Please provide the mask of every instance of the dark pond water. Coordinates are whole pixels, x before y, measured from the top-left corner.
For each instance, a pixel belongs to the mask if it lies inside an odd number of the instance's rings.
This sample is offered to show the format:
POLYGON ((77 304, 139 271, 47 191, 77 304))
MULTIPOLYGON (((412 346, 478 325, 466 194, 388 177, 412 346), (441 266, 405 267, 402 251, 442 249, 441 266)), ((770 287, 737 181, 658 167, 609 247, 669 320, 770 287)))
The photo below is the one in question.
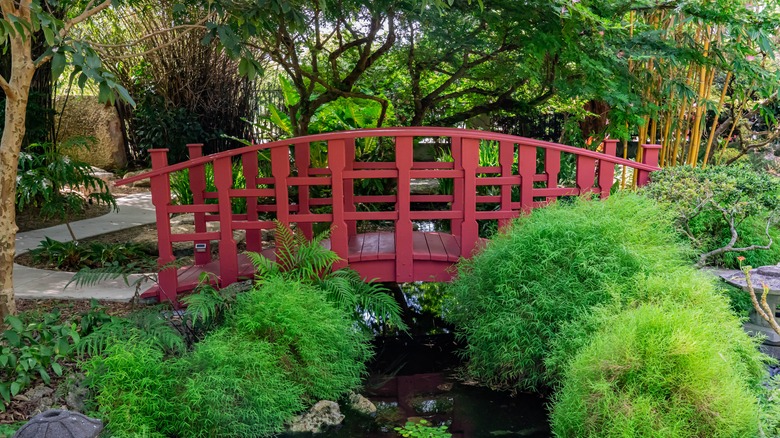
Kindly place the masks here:
MULTIPOLYGON (((362 393, 377 406, 377 415, 372 418, 347 410, 343 412, 346 417, 342 426, 319 435, 319 437, 358 438, 382 438, 399 437, 393 430, 407 421, 423 418, 435 425, 446 425, 454 438, 526 437, 537 438, 550 437, 546 407, 547 400, 535 394, 518 394, 514 396, 474 385, 457 378, 461 361, 458 353, 461 348, 448 326, 440 319, 442 300, 440 288, 434 284, 410 284, 394 291, 402 295, 405 318, 411 330, 409 334, 397 334, 378 336, 375 342, 376 357, 370 365, 371 376, 366 380, 362 393)), ((296 434, 285 436, 299 438, 313 435, 296 434)))

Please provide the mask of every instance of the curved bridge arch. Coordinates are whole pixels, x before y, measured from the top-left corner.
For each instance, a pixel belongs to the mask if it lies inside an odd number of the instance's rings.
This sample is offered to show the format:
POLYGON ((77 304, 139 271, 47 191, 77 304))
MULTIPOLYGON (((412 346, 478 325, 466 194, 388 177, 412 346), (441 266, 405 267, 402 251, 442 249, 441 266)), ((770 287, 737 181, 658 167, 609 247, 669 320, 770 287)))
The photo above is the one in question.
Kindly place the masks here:
POLYGON ((388 282, 445 281, 451 278, 449 267, 461 257, 469 257, 479 243, 479 221, 497 221, 499 225, 563 196, 577 196, 588 193, 607 197, 615 181, 615 165, 634 169, 638 186, 648 183, 650 172, 657 170, 659 145, 645 145, 642 163, 615 157, 617 140, 606 140, 598 152, 559 144, 492 132, 447 128, 415 127, 407 128, 380 128, 313 135, 248 146, 203 157, 201 144, 188 144, 190 160, 168 166, 166 149, 150 150, 153 171, 116 182, 119 186, 150 177, 153 202, 156 208, 160 267, 175 261, 172 243, 193 241, 196 249, 194 266, 177 270, 167 269, 160 273, 157 286, 143 295, 176 302, 177 294, 193 289, 201 272, 213 272, 222 286, 253 276, 251 264, 238 251, 233 231, 245 230, 247 250, 273 255, 273 248, 262 248, 262 231, 275 228, 272 219, 294 225, 310 238, 315 223, 331 224, 332 232, 327 245, 362 276, 388 282), (394 161, 369 162, 356 160, 356 146, 364 146, 366 141, 394 143, 394 161), (194 203, 187 205, 171 205, 170 174, 187 168, 194 203), (415 161, 415 142, 432 141, 451 150, 452 162, 415 161), (378 179, 395 187, 394 193, 355 195, 355 181, 378 179), (414 180, 450 180, 448 194, 412 194, 414 180), (172 234, 169 218, 174 213, 194 213, 195 233, 172 234), (392 230, 357 233, 359 221, 391 221, 392 230), (449 223, 449 232, 415 231, 415 223, 434 220, 449 223), (566 184, 560 180, 562 162, 575 166, 574 178, 566 184), (205 166, 212 165, 216 191, 207 191, 205 166), (246 200, 246 213, 237 214, 232 211, 233 200, 246 200), (480 150, 493 156, 489 167, 480 165, 480 150), (218 241, 218 258, 213 261, 209 250, 211 241, 218 241), (244 188, 234 180, 234 168, 239 169, 245 180, 244 188), (321 187, 318 193, 330 193, 324 197, 312 197, 313 187, 321 187), (208 231, 208 222, 218 222, 220 231, 208 231), (385 206, 365 211, 357 206, 385 206), (433 209, 423 209, 419 206, 440 206, 433 209))

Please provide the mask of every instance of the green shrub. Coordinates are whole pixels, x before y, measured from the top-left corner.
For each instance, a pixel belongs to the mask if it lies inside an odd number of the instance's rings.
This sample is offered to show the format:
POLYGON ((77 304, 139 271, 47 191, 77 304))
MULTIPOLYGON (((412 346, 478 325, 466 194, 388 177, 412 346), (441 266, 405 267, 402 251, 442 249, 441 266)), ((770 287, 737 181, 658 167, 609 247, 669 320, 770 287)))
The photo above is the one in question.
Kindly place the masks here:
POLYGON ((698 252, 698 264, 722 264, 737 268, 736 256, 745 256, 763 264, 780 262, 780 249, 773 245, 769 252, 760 249, 746 250, 754 245, 761 247, 769 245, 769 236, 778 237, 779 231, 771 228, 780 209, 780 179, 766 172, 761 172, 745 165, 712 166, 705 169, 686 166, 670 167, 652 174, 652 183, 643 191, 648 195, 671 206, 677 216, 677 223, 680 234, 689 238, 698 252), (734 242, 730 242, 733 232, 738 236, 734 242))
POLYGON ((245 437, 270 436, 282 430, 283 424, 298 412, 304 409, 304 388, 293 381, 294 377, 281 363, 277 345, 254 337, 241 335, 231 330, 222 329, 215 332, 198 344, 195 350, 178 364, 174 371, 183 378, 181 391, 177 396, 177 410, 170 422, 171 432, 181 436, 196 437, 245 437))
POLYGON ((685 307, 699 310, 707 314, 709 323, 719 328, 723 354, 729 358, 729 362, 745 376, 753 387, 757 387, 765 376, 765 356, 758 353, 756 341, 746 335, 742 329, 739 318, 733 311, 735 305, 728 294, 719 288, 721 283, 712 275, 687 266, 681 266, 665 272, 637 275, 624 287, 632 293, 615 294, 608 303, 595 307, 588 313, 560 323, 557 336, 551 340, 549 353, 545 360, 546 374, 552 383, 560 384, 559 380, 571 367, 571 361, 600 331, 612 326, 614 317, 625 309, 648 304, 685 307))
POLYGON ((93 390, 94 401, 98 406, 96 414, 106 422, 106 428, 113 437, 134 437, 138 436, 159 437, 165 436, 161 431, 161 415, 175 412, 176 404, 171 400, 176 380, 169 372, 170 362, 164 360, 162 351, 138 333, 127 341, 111 343, 105 350, 105 356, 95 356, 85 363, 84 368, 87 378, 86 383, 93 390))
POLYGON ((752 437, 758 434, 758 403, 753 378, 741 365, 741 360, 733 354, 729 342, 740 329, 734 317, 729 325, 714 320, 708 308, 680 307, 679 303, 671 301, 664 304, 649 304, 625 311, 609 319, 591 341, 569 364, 561 390, 555 396, 551 418, 552 428, 557 437, 752 437))
POLYGON ((557 205, 535 210, 531 215, 519 219, 505 232, 499 234, 479 254, 458 264, 459 274, 450 287, 452 298, 448 304, 447 319, 456 325, 459 334, 469 342, 465 352, 468 362, 467 373, 487 385, 517 389, 535 389, 554 380, 555 376, 546 375, 543 363, 550 352, 550 343, 559 332, 559 323, 581 317, 594 306, 609 301, 613 295, 633 293, 627 286, 638 273, 663 272, 685 263, 686 252, 675 243, 677 237, 670 216, 652 200, 633 194, 625 194, 598 201, 577 200, 571 206, 557 205))
POLYGON ((301 283, 274 278, 255 291, 239 296, 234 317, 229 323, 238 333, 273 342, 281 362, 290 374, 291 379, 303 387, 310 398, 309 403, 325 399, 336 399, 345 393, 358 387, 365 372, 365 362, 372 357, 367 335, 355 325, 346 313, 333 307, 315 287, 301 283))
POLYGON ((285 422, 298 412, 320 399, 338 399, 347 392, 358 387, 365 372, 365 363, 371 356, 367 335, 345 313, 326 301, 323 293, 313 286, 273 277, 262 285, 236 297, 236 302, 226 317, 225 325, 208 335, 171 368, 172 375, 185 376, 181 390, 174 396, 175 414, 162 421, 172 434, 196 437, 219 436, 240 437, 270 436, 282 430, 285 422), (214 409, 215 406, 230 406, 230 409, 214 409))

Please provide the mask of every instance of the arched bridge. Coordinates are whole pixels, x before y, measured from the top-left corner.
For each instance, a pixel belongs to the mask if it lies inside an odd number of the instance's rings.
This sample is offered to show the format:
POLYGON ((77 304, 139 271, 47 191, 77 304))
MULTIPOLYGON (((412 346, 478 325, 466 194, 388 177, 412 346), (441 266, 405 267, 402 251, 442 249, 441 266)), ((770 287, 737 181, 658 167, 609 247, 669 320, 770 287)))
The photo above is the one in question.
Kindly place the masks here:
POLYGON ((453 275, 449 268, 461 257, 469 257, 480 242, 480 229, 501 224, 561 197, 591 193, 607 197, 616 180, 616 164, 634 170, 638 186, 647 183, 650 172, 657 170, 659 145, 644 145, 641 163, 616 157, 616 140, 607 140, 595 151, 498 133, 448 128, 413 127, 409 128, 384 128, 319 134, 249 146, 202 157, 202 144, 189 145, 189 161, 171 165, 167 164, 167 149, 150 150, 153 171, 117 182, 119 186, 151 176, 152 199, 156 209, 160 267, 174 262, 173 242, 194 242, 194 266, 161 271, 157 286, 145 294, 176 302, 176 295, 194 288, 201 272, 213 272, 222 286, 253 276, 252 266, 237 246, 234 231, 244 230, 246 250, 273 256, 273 247, 263 247, 264 230, 274 229, 274 219, 294 226, 309 237, 319 227, 333 229, 327 244, 351 267, 367 278, 385 282, 446 281, 453 275), (192 198, 188 205, 173 205, 170 184, 170 174, 187 169, 192 198), (171 214, 194 213, 194 233, 172 234, 171 214), (412 187, 426 180, 437 190, 419 195, 412 187), (437 150, 444 159, 418 158, 420 149, 437 150), (218 241, 218 257, 213 260, 210 248, 211 242, 218 241))

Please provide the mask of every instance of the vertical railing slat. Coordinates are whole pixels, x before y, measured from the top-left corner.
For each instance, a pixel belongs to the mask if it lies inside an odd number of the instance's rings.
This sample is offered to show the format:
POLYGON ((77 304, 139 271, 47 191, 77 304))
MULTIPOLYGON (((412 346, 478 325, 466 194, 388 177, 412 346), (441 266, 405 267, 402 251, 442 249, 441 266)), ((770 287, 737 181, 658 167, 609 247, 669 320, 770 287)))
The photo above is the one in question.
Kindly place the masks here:
MULTIPOLYGON (((168 209, 171 199, 169 173, 165 173, 151 178, 151 194, 156 216, 158 239, 158 266, 161 270, 158 275, 158 302, 170 301, 178 308, 177 292, 178 284, 177 269, 173 268, 161 269, 166 265, 175 261, 171 239, 171 228, 168 209)), ((168 149, 149 149, 153 170, 162 169, 168 165, 167 158, 168 149)))
MULTIPOLYGON (((561 152, 556 149, 548 149, 545 150, 544 166, 546 177, 546 188, 557 188, 561 164, 561 152)), ((556 197, 547 197, 545 201, 550 202, 556 199, 556 197)))
POLYGON ((463 187, 462 196, 463 202, 463 220, 460 233, 461 256, 466 257, 470 257, 476 245, 478 238, 478 224, 476 220, 477 168, 479 165, 479 153, 480 141, 477 139, 463 139, 461 151, 462 151, 463 187))
MULTIPOLYGON (((599 160, 598 183, 600 190, 600 197, 605 198, 609 196, 611 189, 614 184, 615 164, 604 160, 599 160)), ((613 157, 616 156, 617 146, 618 140, 608 139, 603 142, 603 153, 607 156, 613 157)))
POLYGON ((576 184, 579 190, 580 195, 592 192, 595 181, 596 163, 595 158, 582 155, 577 155, 576 166, 576 184))
POLYGON ((398 172, 397 187, 397 198, 396 209, 398 217, 395 227, 395 247, 396 255, 395 259, 396 269, 395 276, 398 283, 413 281, 413 227, 411 219, 411 170, 413 163, 413 137, 396 137, 396 167, 398 172))
MULTIPOLYGON (((658 167, 660 150, 662 146, 655 144, 643 145, 642 163, 656 167, 658 167)), ((642 170, 638 170, 637 179, 637 186, 644 186, 650 181, 650 171, 642 170)))
MULTIPOLYGON (((350 178, 344 181, 344 196, 345 212, 355 212, 356 208, 354 198, 354 179, 350 178)), ((346 155, 345 170, 353 170, 356 157, 355 138, 348 138, 345 143, 346 150, 345 151, 346 155)), ((355 236, 357 233, 357 221, 353 220, 347 221, 347 227, 349 236, 355 236)))
MULTIPOLYGON (((242 160, 243 172, 247 189, 257 189, 257 180, 259 175, 258 154, 255 150, 243 154, 241 160, 242 160)), ((248 251, 258 252, 262 251, 262 245, 261 230, 255 229, 246 230, 246 246, 248 251)), ((258 196, 246 197, 247 211, 247 221, 257 221, 259 217, 258 214, 258 196)))
POLYGON ((219 277, 221 286, 225 286, 236 282, 238 278, 238 260, 236 243, 234 239, 232 225, 232 209, 230 191, 233 185, 232 164, 231 156, 217 158, 214 162, 214 179, 218 197, 219 217, 220 226, 219 259, 220 272, 219 277))
POLYGON ((523 214, 529 214, 533 206, 533 188, 534 176, 536 172, 536 147, 534 146, 519 144, 518 155, 518 166, 520 178, 520 201, 521 209, 523 214))
MULTIPOLYGON (((295 165, 297 169, 297 173, 299 177, 309 177, 310 161, 310 144, 305 142, 303 143, 295 143, 294 148, 295 165)), ((300 185, 298 188, 298 214, 306 214, 310 213, 310 194, 308 185, 300 185)), ((309 223, 299 223, 297 228, 310 240, 313 236, 313 224, 309 223)))
MULTIPOLYGON (((452 211, 463 212, 464 183, 462 175, 453 179, 453 196, 452 211)), ((462 137, 454 137, 451 138, 451 154, 454 164, 453 169, 459 171, 463 171, 462 153, 463 147, 463 141, 462 137)), ((450 220, 451 225, 450 228, 452 234, 457 237, 460 237, 462 222, 462 213, 461 214, 460 218, 450 220)))
POLYGON ((345 218, 344 181, 343 174, 346 164, 346 145, 344 139, 342 139, 328 141, 328 166, 331 171, 332 205, 333 217, 331 239, 331 248, 342 260, 334 266, 334 270, 345 266, 348 258, 348 230, 345 218))
MULTIPOLYGON (((513 176, 514 151, 515 147, 514 143, 510 141, 501 141, 499 148, 499 161, 502 177, 512 177, 513 176)), ((501 187, 501 211, 506 212, 512 212, 512 198, 511 200, 513 184, 509 183, 503 183, 501 187)), ((505 227, 512 219, 500 219, 498 222, 499 228, 505 227)))
MULTIPOLYGON (((205 204, 204 194, 206 189, 205 165, 199 165, 188 169, 190 188, 193 195, 193 205, 201 205, 205 204)), ((193 243, 195 265, 201 266, 207 264, 212 260, 210 248, 210 241, 206 240, 198 240, 193 243), (205 245, 205 251, 199 252, 196 247, 199 245, 205 245)), ((194 227, 196 233, 203 233, 207 231, 206 213, 194 213, 194 227)), ((187 144, 190 160, 202 157, 202 152, 203 144, 187 144)))
POLYGON ((286 225, 290 226, 289 209, 289 205, 288 178, 290 174, 289 147, 285 146, 272 148, 270 153, 271 157, 272 175, 274 179, 274 187, 276 211, 276 219, 280 222, 286 225))

